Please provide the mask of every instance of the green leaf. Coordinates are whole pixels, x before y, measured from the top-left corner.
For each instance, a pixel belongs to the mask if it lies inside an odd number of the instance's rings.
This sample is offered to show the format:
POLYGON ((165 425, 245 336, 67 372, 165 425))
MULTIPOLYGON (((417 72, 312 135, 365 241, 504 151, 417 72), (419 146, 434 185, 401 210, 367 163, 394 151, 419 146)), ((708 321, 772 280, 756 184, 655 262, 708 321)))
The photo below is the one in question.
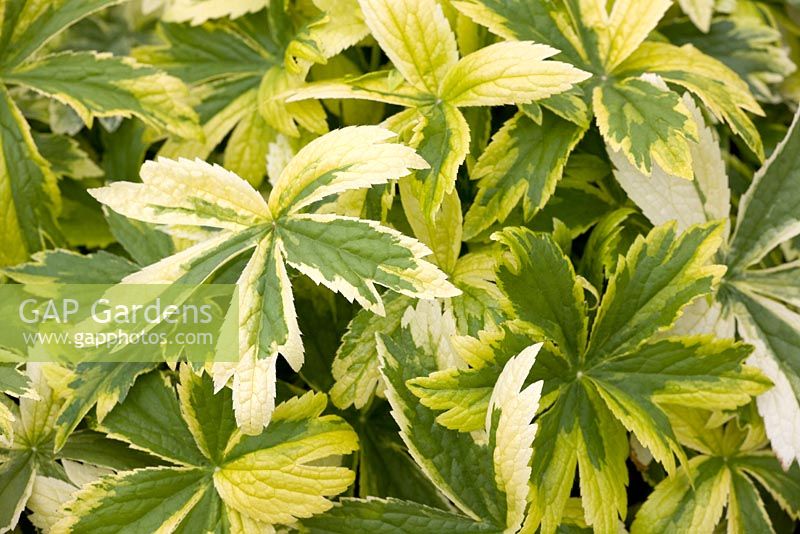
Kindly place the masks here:
MULTIPOLYGON (((751 91, 758 100, 769 102, 775 102, 780 98, 775 86, 797 69, 784 46, 780 31, 759 16, 746 13, 734 13, 733 16, 711 20, 710 12, 704 29, 699 23, 697 27, 705 33, 689 28, 687 23, 672 24, 663 30, 673 44, 682 45, 691 43, 701 51, 725 64, 747 82, 751 91)), ((707 0, 692 0, 696 2, 706 2, 713 4, 707 0)), ((689 3, 684 0, 682 4, 689 3)))
POLYGON ((153 368, 153 364, 147 363, 85 363, 77 366, 73 380, 69 384, 69 395, 58 413, 55 443, 55 449, 59 450, 64 446, 69 436, 75 429, 86 414, 97 404, 97 419, 101 421, 117 403, 124 400, 137 377, 153 368))
POLYGON ((538 408, 541 382, 522 389, 540 346, 529 346, 506 364, 495 385, 485 417, 486 444, 479 443, 469 434, 443 428, 434 423, 434 413, 416 402, 416 398, 406 386, 407 380, 421 376, 437 369, 437 355, 425 340, 435 336, 441 326, 436 323, 441 320, 419 308, 406 312, 408 325, 393 337, 381 336, 378 347, 381 360, 381 370, 387 385, 387 396, 393 408, 392 414, 400 427, 402 436, 416 462, 437 487, 463 512, 477 521, 489 522, 515 532, 522 523, 528 496, 529 463, 535 426, 528 424, 538 408), (450 453, 456 458, 469 458, 469 462, 451 462, 450 453))
POLYGON ((583 135, 584 129, 545 110, 539 125, 522 113, 518 113, 497 132, 471 172, 471 179, 478 180, 478 193, 466 216, 465 223, 465 238, 469 240, 487 229, 495 222, 504 222, 521 199, 525 218, 529 219, 548 202, 561 178, 569 155, 583 135))
POLYGON ((4 530, 12 530, 17 523, 30 495, 34 481, 35 472, 33 463, 27 455, 18 455, 9 460, 4 461, 0 469, 0 494, 3 498, 0 502, 0 527, 4 530))
POLYGON ((420 534, 437 534, 444 532, 472 533, 477 532, 496 532, 496 527, 490 524, 478 522, 466 516, 421 505, 419 503, 394 499, 379 499, 373 498, 368 500, 342 499, 338 505, 328 512, 322 515, 303 520, 301 524, 310 532, 329 534, 345 534, 364 531, 379 532, 412 532, 420 534))
POLYGON ((797 114, 788 133, 753 179, 753 183, 741 200, 735 229, 727 259, 728 267, 734 270, 741 270, 759 261, 772 249, 782 242, 800 234, 800 219, 796 207, 800 195, 797 174, 799 168, 797 147, 800 142, 800 131, 797 114))
POLYGON ((721 244, 721 227, 713 224, 695 226, 677 237, 674 223, 655 228, 645 239, 638 238, 610 281, 598 311, 587 353, 589 362, 629 351, 661 329, 671 326, 684 306, 698 296, 708 293, 724 271, 720 266, 707 264, 721 244))
MULTIPOLYGON (((204 458, 199 452, 192 435, 184 423, 184 417, 188 419, 188 414, 181 414, 181 409, 172 387, 163 375, 154 371, 141 377, 123 401, 124 409, 114 409, 104 418, 98 429, 112 438, 127 442, 139 450, 144 450, 169 462, 189 466, 201 463, 204 458), (160 408, 154 410, 154 405, 160 408)), ((209 421, 213 420, 209 414, 209 421)))
POLYGON ((199 468, 156 467, 122 473, 102 480, 84 488, 66 508, 69 515, 54 526, 52 532, 92 531, 109 532, 127 527, 153 532, 159 529, 174 530, 208 490, 210 475, 199 468))
POLYGON ((137 264, 144 266, 149 265, 175 253, 175 244, 172 237, 159 230, 153 225, 127 218, 110 209, 105 209, 104 213, 111 232, 116 240, 126 251, 137 264))
POLYGON ((105 54, 86 52, 64 52, 43 57, 26 63, 5 74, 4 78, 7 82, 24 85, 70 106, 77 112, 87 126, 91 126, 93 117, 119 116, 136 116, 152 127, 185 138, 191 138, 199 135, 195 114, 188 103, 188 92, 182 82, 151 67, 141 65, 128 58, 120 58, 105 54))
POLYGON ((370 407, 357 413, 348 420, 353 426, 359 437, 359 449, 357 459, 359 481, 357 495, 362 498, 395 498, 413 501, 418 505, 425 505, 440 508, 448 505, 446 500, 433 484, 423 473, 408 453, 398 431, 398 427, 391 417, 388 403, 376 399, 370 407), (405 476, 398 478, 390 475, 401 471, 405 476))
MULTIPOLYGON (((423 412, 413 406, 415 398, 405 386, 406 381, 436 370, 435 357, 419 350, 408 328, 403 328, 395 336, 389 337, 379 335, 378 349, 381 360, 381 372, 392 392, 388 398, 393 404, 393 416, 398 423, 403 437, 417 462, 434 484, 463 510, 469 510, 468 514, 474 517, 476 513, 471 508, 481 507, 489 515, 482 498, 469 486, 450 488, 447 482, 455 476, 449 470, 449 466, 444 464, 445 458, 434 453, 447 449, 465 451, 476 446, 469 436, 448 432, 434 424, 432 414, 423 412), (427 415, 430 420, 430 424, 425 424, 419 415, 427 415), (418 425, 412 426, 412 421, 416 421, 418 425)), ((487 480, 492 468, 483 461, 476 461, 466 466, 468 477, 477 480, 487 480)), ((464 484, 460 481, 450 481, 454 482, 464 484)))
POLYGON ((70 137, 54 134, 33 133, 34 140, 40 153, 51 165, 53 172, 60 177, 68 176, 76 179, 95 178, 103 175, 103 172, 80 146, 78 142, 70 137))
POLYGON ((61 205, 56 175, 38 151, 27 123, 5 88, 0 88, 0 203, 5 214, 0 223, 0 265, 11 265, 24 261, 30 253, 43 249, 48 244, 61 242, 61 235, 55 221, 61 205))
POLYGON ((517 228, 510 228, 499 234, 495 234, 494 239, 506 246, 515 260, 500 266, 498 270, 498 280, 501 291, 508 297, 515 316, 535 326, 538 335, 554 342, 561 354, 573 359, 579 358, 585 351, 588 331, 588 324, 582 286, 577 280, 571 264, 558 248, 554 247, 550 238, 517 228), (547 278, 540 276, 541 271, 549 274, 547 278))
POLYGON ((645 79, 629 78, 619 82, 595 87, 593 95, 593 104, 598 126, 605 140, 613 150, 621 151, 642 172, 650 176, 654 162, 669 174, 688 179, 692 178, 689 142, 697 140, 697 131, 690 114, 677 94, 661 88, 645 79))

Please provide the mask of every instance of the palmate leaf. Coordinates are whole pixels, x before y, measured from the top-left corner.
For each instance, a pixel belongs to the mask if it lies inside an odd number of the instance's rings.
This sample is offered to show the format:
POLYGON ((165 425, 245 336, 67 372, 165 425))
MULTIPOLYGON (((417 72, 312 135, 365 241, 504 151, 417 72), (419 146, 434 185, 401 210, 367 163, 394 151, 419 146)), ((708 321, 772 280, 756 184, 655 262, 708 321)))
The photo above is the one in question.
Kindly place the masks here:
POLYGON ((508 41, 532 40, 555 47, 562 52, 557 57, 596 75, 582 85, 591 91, 592 110, 606 142, 622 152, 629 161, 644 174, 651 175, 653 162, 658 163, 667 173, 691 179, 691 168, 686 155, 687 143, 695 139, 690 116, 677 94, 666 87, 655 88, 638 79, 644 73, 660 75, 667 83, 682 86, 697 95, 715 116, 729 124, 736 134, 740 135, 757 156, 764 156, 757 130, 745 112, 762 113, 743 80, 724 64, 690 46, 679 47, 666 43, 646 40, 673 2, 666 0, 652 2, 616 1, 608 13, 606 4, 594 1, 568 2, 474 0, 460 0, 453 3, 459 11, 508 41))
POLYGON ((431 252, 417 241, 370 221, 338 216, 306 213, 316 201, 347 190, 365 188, 407 175, 412 169, 425 167, 425 162, 408 147, 385 142, 394 135, 378 127, 350 127, 333 132, 308 144, 286 165, 266 202, 246 181, 219 167, 200 162, 162 160, 145 164, 142 174, 143 184, 121 183, 91 191, 97 199, 125 216, 153 223, 218 228, 216 236, 124 279, 130 283, 200 283, 243 254, 250 258, 238 281, 242 297, 239 302, 240 356, 239 364, 217 364, 216 378, 219 386, 233 376, 237 418, 247 433, 257 433, 268 423, 274 396, 275 363, 280 352, 296 371, 302 365, 303 353, 286 266, 291 265, 315 281, 381 315, 385 309, 376 284, 409 296, 424 298, 455 296, 459 291, 446 280, 444 274, 422 258, 431 252))
MULTIPOLYGON (((626 515, 626 430, 631 431, 671 473, 675 471, 675 457, 686 458, 662 407, 668 405, 737 407, 768 388, 770 383, 757 371, 741 366, 751 349, 744 345, 705 337, 659 338, 659 332, 670 327, 686 305, 699 295, 707 294, 721 274, 719 267, 706 265, 720 244, 720 226, 694 226, 679 238, 673 225, 655 228, 645 239, 639 238, 616 266, 591 327, 582 286, 571 265, 550 237, 511 227, 495 236, 510 250, 498 272, 498 284, 508 300, 514 332, 550 342, 539 356, 531 377, 544 380, 543 410, 539 417, 540 432, 532 463, 533 501, 526 525, 531 529, 541 526, 543 532, 555 532, 573 483, 576 466, 580 472, 581 494, 587 523, 598 532, 616 532, 618 517, 626 515)), ((446 410, 440 417, 454 427, 471 431, 475 404, 486 406, 481 390, 508 352, 495 342, 496 347, 470 364, 471 368, 436 374, 410 383, 423 404, 446 410)))
POLYGON ((766 443, 763 429, 758 422, 746 422, 736 419, 722 426, 710 428, 710 414, 704 411, 680 409, 673 412, 674 424, 681 440, 699 453, 672 475, 660 483, 639 511, 632 526, 633 534, 670 530, 711 533, 723 515, 723 507, 727 507, 727 532, 775 532, 759 491, 763 487, 794 520, 800 517, 800 509, 797 504, 800 497, 800 467, 795 465, 785 472, 774 454, 764 447, 766 443))
MULTIPOLYGON (((59 483, 67 488, 66 498, 76 489, 74 477, 82 471, 103 468, 112 470, 138 468, 150 465, 157 460, 146 454, 132 450, 120 443, 88 430, 83 430, 73 435, 68 445, 58 453, 53 452, 56 416, 65 399, 65 392, 56 384, 50 385, 49 381, 63 382, 63 369, 47 364, 28 363, 24 375, 31 387, 20 396, 18 405, 12 405, 14 419, 12 424, 13 434, 6 437, 0 446, 0 529, 6 531, 14 528, 23 510, 28 506, 33 510, 39 508, 42 478, 59 483)), ((63 501, 59 496, 56 506, 63 501)))
MULTIPOLYGON (((168 157, 204 158, 231 133, 224 152, 226 166, 255 185, 260 184, 266 170, 269 143, 275 139, 278 132, 294 137, 299 136, 302 129, 321 134, 327 131, 324 111, 319 102, 285 103, 279 95, 301 84, 313 63, 322 62, 362 39, 368 32, 355 1, 329 2, 319 0, 309 7, 295 2, 260 2, 267 9, 232 20, 225 20, 193 27, 182 24, 165 24, 159 29, 165 44, 138 48, 134 54, 141 60, 161 68, 187 82, 201 96, 198 111, 205 135, 204 141, 171 139, 161 150, 161 155, 168 157)), ((189 11, 211 17, 215 13, 198 4, 189 11)), ((248 7, 237 2, 235 7, 219 2, 220 9, 228 10, 248 7)), ((192 19, 199 23, 198 15, 192 19)))
POLYGON ((478 442, 473 436, 444 428, 435 423, 435 413, 419 404, 405 385, 409 379, 421 376, 440 368, 438 355, 429 340, 438 336, 442 328, 439 322, 443 316, 429 313, 421 306, 407 310, 402 328, 392 336, 381 335, 378 345, 381 361, 381 370, 387 385, 387 395, 392 406, 392 414, 401 429, 401 435, 415 461, 426 475, 457 507, 457 513, 434 510, 409 501, 369 499, 365 500, 346 500, 325 514, 301 522, 310 531, 341 532, 348 527, 360 530, 368 528, 429 532, 442 528, 468 532, 496 531, 517 531, 522 524, 527 505, 531 449, 536 426, 530 423, 538 405, 541 383, 524 387, 524 382, 534 362, 539 345, 528 346, 509 360, 497 377, 489 403, 489 410, 483 414, 482 430, 486 440, 478 442), (453 453, 458 460, 451 461, 453 453))
POLYGON ((354 475, 348 468, 316 464, 316 460, 349 453, 357 448, 356 434, 337 416, 320 416, 326 406, 325 395, 311 393, 290 399, 277 407, 269 430, 254 436, 241 435, 232 416, 232 393, 227 387, 215 394, 211 377, 197 376, 186 366, 182 366, 177 399, 172 387, 159 372, 149 374, 139 381, 126 400, 105 418, 102 428, 106 433, 167 461, 170 465, 122 472, 84 487, 66 507, 67 515, 53 527, 53 532, 76 532, 107 528, 128 528, 147 531, 200 531, 220 529, 226 532, 274 531, 274 524, 286 524, 328 509, 333 505, 325 498, 343 492, 353 481, 354 475))
POLYGON ((745 111, 760 115, 763 111, 750 93, 746 83, 734 72, 719 61, 703 53, 691 45, 679 47, 665 43, 645 43, 619 67, 620 74, 625 76, 638 75, 646 72, 655 74, 661 77, 667 82, 683 87, 695 94, 716 117, 730 126, 734 133, 741 136, 751 150, 760 158, 764 157, 763 148, 759 135, 745 111))
MULTIPOLYGON (((794 264, 789 263, 770 268, 759 268, 758 264, 771 250, 800 233, 800 219, 796 208, 800 193, 797 183, 797 149, 800 138, 796 116, 787 136, 756 175, 750 187, 740 200, 737 224, 726 248, 725 263, 729 269, 712 304, 698 300, 689 316, 682 318, 676 326, 679 331, 698 333, 723 333, 731 337, 738 326, 739 335, 756 348, 750 362, 760 368, 776 386, 758 398, 759 411, 765 419, 766 431, 780 460, 787 466, 800 457, 798 438, 800 426, 800 361, 797 356, 800 345, 800 317, 792 307, 797 305, 798 278, 794 264)), ((726 217, 731 208, 728 182, 718 149, 703 126, 700 117, 696 116, 702 141, 691 149, 696 179, 692 188, 679 185, 680 179, 660 173, 655 176, 674 196, 668 203, 641 192, 649 178, 617 161, 619 181, 653 223, 658 224, 670 219, 678 219, 682 225, 726 217)))
POLYGON ((138 65, 126 59, 86 52, 56 54, 33 57, 45 44, 66 28, 98 10, 119 2, 62 0, 45 4, 26 0, 4 5, 0 33, 0 75, 3 85, 0 89, 0 118, 3 134, 0 139, 2 187, 0 197, 5 213, 0 231, 2 238, 0 265, 15 264, 25 260, 30 253, 64 242, 56 222, 61 204, 55 176, 60 173, 57 160, 52 167, 43 157, 31 136, 27 122, 11 98, 8 88, 18 86, 29 88, 72 106, 88 126, 93 118, 114 115, 136 116, 160 130, 182 136, 197 136, 196 116, 187 102, 189 93, 181 82, 152 68, 138 65))
POLYGON ((405 106, 414 111, 391 119, 405 126, 413 125, 413 135, 410 142, 430 164, 430 169, 415 174, 412 190, 420 203, 423 213, 432 221, 447 195, 454 190, 457 170, 466 157, 470 142, 469 125, 458 107, 526 104, 564 92, 590 75, 564 63, 547 60, 558 50, 530 42, 498 43, 479 49, 459 59, 456 38, 440 5, 434 0, 405 0, 398 2, 383 0, 363 0, 360 4, 370 30, 397 70, 370 74, 356 78, 319 82, 294 90, 288 102, 299 102, 314 98, 349 98, 373 100, 405 106), (434 44, 422 46, 427 40, 434 44))

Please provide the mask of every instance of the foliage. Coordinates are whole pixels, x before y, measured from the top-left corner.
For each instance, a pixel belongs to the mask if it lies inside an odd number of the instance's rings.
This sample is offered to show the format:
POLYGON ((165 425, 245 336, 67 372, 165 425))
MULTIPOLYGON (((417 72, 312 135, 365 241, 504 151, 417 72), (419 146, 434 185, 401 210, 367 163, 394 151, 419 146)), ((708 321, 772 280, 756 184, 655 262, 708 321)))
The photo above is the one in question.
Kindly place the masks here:
POLYGON ((173 288, 232 283, 239 297, 224 313, 239 348, 229 362, 186 362, 181 348, 156 347, 149 362, 41 363, 42 346, 0 349, 0 532, 524 532, 529 533, 794 532, 800 524, 800 74, 800 3, 789 0, 240 0, 6 0, 0 11, 0 284, 24 284, 45 296, 54 284, 155 284, 173 288))

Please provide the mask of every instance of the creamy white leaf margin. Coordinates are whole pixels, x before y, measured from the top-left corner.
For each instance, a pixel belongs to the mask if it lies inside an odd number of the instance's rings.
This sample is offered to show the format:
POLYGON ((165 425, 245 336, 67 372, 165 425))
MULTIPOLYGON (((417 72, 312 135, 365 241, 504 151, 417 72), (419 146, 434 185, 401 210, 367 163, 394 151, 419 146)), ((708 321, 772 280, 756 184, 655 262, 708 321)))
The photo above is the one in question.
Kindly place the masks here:
POLYGON ((199 160, 157 158, 158 160, 145 162, 140 173, 142 184, 127 182, 117 182, 109 186, 89 190, 90 194, 101 203, 127 217, 155 224, 201 226, 233 230, 240 230, 258 222, 269 219, 269 210, 262 196, 245 180, 220 166, 199 160))
POLYGON ((495 481, 498 488, 506 494, 507 506, 506 533, 517 532, 523 523, 528 500, 531 471, 532 446, 538 426, 531 422, 536 414, 541 396, 543 381, 538 381, 523 389, 526 380, 535 362, 536 357, 543 344, 539 343, 528 347, 507 362, 498 379, 491 395, 486 420, 486 432, 488 436, 494 431, 496 444, 493 453, 495 472, 495 481), (492 429, 492 416, 499 409, 500 415, 496 429, 492 429))
POLYGON ((401 319, 401 328, 408 328, 416 345, 435 355, 439 369, 447 369, 466 366, 464 362, 452 343, 453 338, 458 334, 453 313, 448 307, 444 307, 440 301, 436 300, 418 301, 417 306, 407 308, 401 319))

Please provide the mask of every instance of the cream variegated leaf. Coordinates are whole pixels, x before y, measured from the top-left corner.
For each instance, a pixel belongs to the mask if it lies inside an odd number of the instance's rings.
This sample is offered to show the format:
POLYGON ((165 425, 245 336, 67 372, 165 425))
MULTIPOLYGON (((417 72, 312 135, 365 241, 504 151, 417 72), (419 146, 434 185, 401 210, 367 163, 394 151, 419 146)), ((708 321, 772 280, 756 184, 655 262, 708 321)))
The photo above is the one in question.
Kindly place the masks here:
POLYGON ((636 50, 654 29, 666 11, 673 4, 672 0, 657 0, 649 2, 642 2, 635 0, 616 0, 613 5, 608 21, 609 43, 608 55, 605 59, 606 70, 612 71, 636 50))
POLYGON ((22 262, 32 253, 44 248, 49 244, 60 243, 63 238, 56 221, 62 205, 57 178, 51 166, 42 156, 36 145, 27 121, 7 90, 1 86, 0 91, 0 187, 0 202, 4 215, 0 220, 0 266, 12 265, 22 262))
MULTIPOLYGON (((539 346, 529 347, 510 360, 496 378, 489 410, 483 414, 484 425, 481 437, 444 428, 435 423, 435 414, 429 409, 417 406, 416 398, 405 385, 409 378, 422 376, 439 368, 435 339, 441 327, 441 316, 427 306, 408 309, 403 327, 392 336, 380 335, 378 345, 382 373, 387 385, 387 396, 392 406, 392 414, 400 428, 402 437, 412 456, 426 475, 458 507, 459 515, 451 516, 452 521, 462 521, 467 525, 483 524, 501 532, 516 532, 521 526, 527 506, 529 491, 529 463, 536 426, 530 423, 537 410, 541 383, 523 387, 534 362, 539 346), (453 462, 447 458, 455 454, 454 458, 470 460, 453 462)), ((380 520, 391 525, 389 517, 380 520)))
POLYGON ((497 43, 474 51, 459 60, 456 39, 441 5, 434 0, 404 0, 397 2, 382 0, 362 0, 361 7, 372 33, 397 70, 374 72, 355 78, 317 82, 288 95, 288 102, 304 101, 311 98, 347 98, 371 100, 409 107, 383 123, 400 132, 412 128, 410 143, 430 165, 430 170, 415 173, 412 191, 431 224, 447 194, 453 191, 457 172, 470 150, 470 127, 459 107, 511 104, 527 104, 565 92, 587 78, 590 74, 565 63, 548 60, 558 49, 528 41, 497 43))
POLYGON ((645 42, 624 62, 617 68, 620 74, 627 76, 649 73, 656 74, 669 83, 681 86, 695 94, 718 119, 727 123, 736 134, 742 137, 748 146, 758 157, 763 158, 763 145, 758 132, 745 111, 762 116, 763 111, 752 95, 745 81, 723 63, 701 52, 691 44, 678 47, 664 42, 645 42))
POLYGON ((698 132, 698 141, 689 141, 692 168, 694 179, 690 181, 683 178, 668 174, 655 163, 651 175, 647 176, 633 166, 621 153, 612 151, 608 154, 616 168, 615 176, 630 198, 637 204, 652 223, 657 225, 676 220, 681 231, 693 225, 728 218, 730 211, 730 193, 724 161, 717 141, 712 132, 705 124, 699 110, 688 95, 684 95, 683 101, 693 118, 698 132))
POLYGON ((321 23, 311 23, 308 31, 310 39, 312 39, 325 57, 330 58, 337 55, 342 51, 358 43, 369 34, 369 29, 366 25, 358 0, 312 0, 315 6, 325 14, 328 20, 321 23))
POLYGON ((455 37, 440 5, 432 0, 359 0, 366 22, 374 36, 393 63, 407 81, 417 89, 431 94, 437 92, 447 73, 458 61, 458 52, 455 37), (424 41, 417 40, 416 36, 424 37, 424 41))
POLYGON ((331 399, 336 406, 343 409, 353 405, 358 409, 364 408, 376 392, 383 390, 378 365, 376 342, 377 333, 392 334, 399 328, 405 311, 414 302, 409 298, 399 294, 388 294, 383 296, 385 316, 377 316, 368 310, 360 310, 351 321, 339 347, 332 365, 332 374, 335 382, 330 391, 331 399))
POLYGON ((30 496, 27 503, 27 508, 31 511, 30 520, 35 526, 43 531, 48 532, 62 517, 61 506, 69 501, 72 495, 78 488, 71 483, 58 479, 45 476, 36 476, 30 496))
POLYGON ((714 422, 715 414, 701 410, 676 409, 670 413, 683 443, 697 453, 675 473, 659 483, 638 512, 631 528, 632 534, 641 534, 658 531, 712 532, 727 522, 727 532, 736 533, 761 532, 776 532, 765 506, 764 495, 773 495, 778 506, 793 519, 798 517, 797 497, 800 493, 800 467, 782 468, 774 454, 765 447, 764 430, 760 420, 749 420, 751 414, 746 411, 729 421, 714 422))
POLYGON ((416 197, 424 214, 432 221, 447 196, 454 191, 458 169, 469 152, 470 134, 469 126, 464 116, 458 108, 447 104, 425 107, 417 118, 410 143, 429 164, 429 168, 414 174, 410 189, 416 197))
POLYGON ((273 531, 278 524, 290 524, 297 519, 327 510, 333 504, 326 498, 343 491, 353 482, 354 474, 346 468, 317 461, 349 453, 357 448, 357 437, 340 417, 320 415, 327 405, 325 395, 312 393, 291 399, 276 407, 270 429, 251 436, 241 435, 232 414, 233 394, 226 386, 215 394, 211 378, 206 375, 198 376, 184 364, 181 368, 177 399, 173 387, 157 371, 142 378, 127 398, 106 417, 102 429, 138 448, 156 453, 167 449, 173 459, 163 466, 125 471, 102 478, 82 488, 65 507, 66 513, 53 527, 52 532, 59 533, 107 528, 130 529, 152 532, 203 531, 229 521, 234 532, 273 531))
POLYGON ((270 212, 264 199, 248 183, 232 172, 200 160, 172 160, 160 158, 156 161, 148 161, 141 167, 142 184, 118 182, 106 187, 92 190, 91 194, 100 202, 126 217, 153 223, 167 225, 207 226, 232 230, 240 230, 258 223, 270 220, 270 212))
POLYGON ((248 0, 233 2, 221 0, 144 0, 143 5, 144 12, 151 12, 161 8, 161 16, 163 20, 173 22, 188 22, 194 25, 199 25, 211 19, 226 17, 235 18, 262 9, 268 4, 268 0, 248 0))
POLYGON ((590 75, 568 64, 556 61, 544 61, 559 52, 548 46, 535 44, 529 41, 495 43, 463 57, 448 73, 442 82, 440 92, 441 98, 456 106, 492 106, 510 104, 525 104, 560 93, 587 79, 590 75))
POLYGON ((644 174, 650 175, 655 163, 669 174, 687 179, 692 179, 692 173, 689 143, 697 140, 697 127, 685 105, 678 96, 651 77, 627 79, 612 85, 596 87, 593 93, 593 102, 598 126, 607 143, 613 150, 622 151, 633 165, 644 174))
POLYGON ((410 297, 427 299, 453 297, 461 293, 436 266, 423 259, 432 252, 420 242, 372 221, 329 214, 306 213, 319 201, 337 193, 383 184, 427 165, 408 147, 386 141, 394 134, 376 126, 348 127, 306 144, 283 168, 267 201, 246 181, 223 168, 198 161, 161 159, 144 165, 141 185, 123 181, 92 191, 97 199, 127 216, 161 224, 222 229, 197 244, 126 277, 122 283, 200 284, 205 282, 236 259, 248 261, 238 280, 239 364, 216 363, 215 380, 218 388, 233 378, 237 421, 246 433, 256 433, 269 423, 275 395, 275 360, 280 353, 296 371, 301 368, 304 356, 287 267, 291 266, 334 291, 376 313, 384 314, 384 304, 376 286, 382 286, 410 297))
MULTIPOLYGON (((584 127, 593 112, 605 142, 618 150, 640 171, 650 175, 652 158, 671 175, 691 178, 687 142, 695 139, 694 129, 673 88, 662 87, 661 94, 640 85, 639 76, 656 74, 673 86, 682 86, 696 95, 716 118, 727 123, 746 143, 757 156, 764 156, 760 136, 747 113, 760 115, 762 111, 744 81, 724 62, 729 61, 743 72, 752 72, 752 66, 743 67, 741 56, 732 61, 724 57, 728 50, 727 43, 711 40, 702 52, 690 44, 680 47, 672 45, 655 32, 673 3, 669 0, 646 2, 623 0, 604 2, 593 0, 571 0, 567 2, 553 2, 514 0, 461 0, 453 3, 459 11, 509 42, 531 40, 561 51, 557 59, 565 60, 578 68, 593 72, 595 76, 574 91, 541 101, 542 106, 584 127), (581 91, 591 92, 592 110, 577 98, 581 91), (715 58, 719 53, 723 61, 715 58)), ((682 32, 674 29, 668 36, 685 40, 682 32)), ((754 10, 747 15, 760 19, 760 15, 754 10)))
POLYGON ((157 66, 186 82, 199 100, 198 109, 205 139, 179 140, 170 138, 159 153, 166 157, 206 157, 231 134, 223 149, 225 165, 257 186, 264 178, 270 143, 277 133, 299 139, 310 132, 321 134, 328 130, 324 109, 318 101, 285 103, 285 93, 302 85, 313 63, 322 62, 363 38, 367 31, 356 2, 268 2, 264 1, 228 4, 214 0, 177 0, 174 5, 190 6, 195 21, 216 15, 215 8, 237 18, 195 26, 184 24, 165 24, 159 29, 164 43, 140 47, 133 52, 141 62, 157 66))
POLYGON ((529 485, 531 470, 529 466, 533 452, 532 446, 538 425, 531 423, 538 410, 543 383, 539 381, 526 387, 525 383, 532 368, 541 343, 527 348, 508 362, 499 376, 491 396, 486 416, 486 435, 494 435, 495 448, 493 453, 495 470, 495 480, 500 490, 506 494, 507 506, 506 532, 516 532, 522 525, 528 503, 529 485), (499 410, 500 415, 495 424, 493 420, 499 410))
POLYGON ((425 299, 452 297, 460 293, 437 267, 421 258, 431 254, 429 249, 420 243, 396 231, 369 221, 346 217, 330 215, 300 214, 289 219, 281 226, 280 235, 286 249, 287 261, 317 283, 322 284, 380 315, 384 315, 384 308, 375 284, 390 288, 399 293, 425 299))
POLYGON ((91 126, 94 117, 123 116, 135 116, 156 128, 184 138, 193 138, 199 135, 196 116, 189 103, 189 95, 185 85, 181 81, 154 68, 140 64, 128 58, 121 58, 106 54, 86 52, 63 52, 25 63, 4 76, 8 82, 22 85, 49 96, 69 106, 76 111, 86 125, 91 126))
POLYGON ((387 70, 368 73, 360 76, 344 78, 340 80, 324 80, 310 83, 293 91, 286 101, 293 102, 308 99, 360 99, 411 107, 423 104, 428 100, 425 93, 418 90, 405 81, 400 73, 395 70, 387 70))

